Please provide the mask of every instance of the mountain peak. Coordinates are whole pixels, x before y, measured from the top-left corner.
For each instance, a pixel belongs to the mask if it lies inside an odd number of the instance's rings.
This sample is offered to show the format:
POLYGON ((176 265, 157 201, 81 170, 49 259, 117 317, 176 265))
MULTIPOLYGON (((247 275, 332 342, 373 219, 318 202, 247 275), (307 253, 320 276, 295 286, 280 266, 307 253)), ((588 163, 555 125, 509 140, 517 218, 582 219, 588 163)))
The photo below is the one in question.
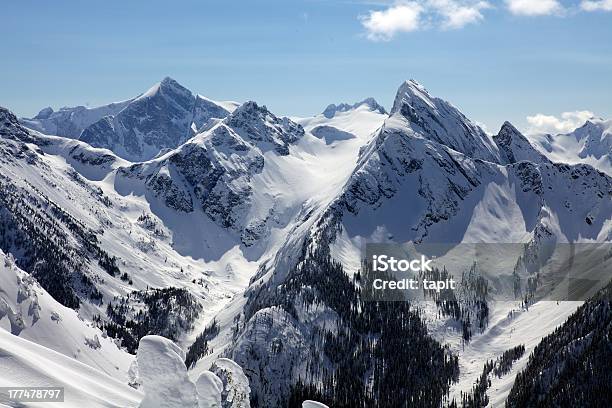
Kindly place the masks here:
POLYGON ((505 121, 500 129, 500 130, 499 134, 506 133, 513 133, 518 134, 522 136, 522 135, 518 129, 508 121, 505 121))
POLYGON ((499 159, 497 150, 491 138, 477 125, 471 121, 449 102, 430 95, 423 85, 414 80, 408 80, 401 84, 397 92, 390 115, 408 122, 408 126, 416 133, 422 137, 439 143, 473 158, 481 159, 497 163, 499 159))
POLYGON ((267 108, 265 105, 259 106, 255 101, 249 100, 244 103, 237 108, 234 112, 235 114, 239 114, 245 112, 268 112, 267 108))
POLYGON ((366 106, 369 110, 383 114, 387 113, 384 107, 377 102, 373 97, 369 97, 361 101, 353 104, 352 105, 347 103, 333 104, 328 105, 322 113, 326 118, 330 119, 334 117, 336 113, 343 112, 347 112, 351 110, 356 109, 362 106, 366 106))
POLYGON ((191 91, 183 86, 175 80, 167 76, 157 83, 152 86, 145 92, 135 99, 135 101, 145 98, 150 98, 155 97, 159 95, 168 95, 172 98, 184 98, 191 99, 195 98, 191 91))
POLYGON ((46 107, 39 111, 39 113, 32 119, 48 119, 50 116, 55 111, 50 107, 46 107))
POLYGON ((269 111, 265 105, 259 105, 253 101, 249 101, 244 103, 239 107, 224 120, 226 124, 239 134, 243 139, 252 142, 260 147, 265 149, 265 145, 272 148, 280 154, 285 155, 289 155, 289 145, 298 141, 305 134, 302 126, 285 117, 279 118, 269 111))
POLYGON ((190 98, 194 97, 191 91, 172 78, 167 76, 168 77, 163 78, 161 82, 159 83, 158 88, 164 93, 171 93, 169 92, 175 93, 182 94, 190 98))
POLYGON ((16 116, 9 110, 1 106, 0 107, 0 138, 14 139, 28 142, 31 141, 31 137, 27 131, 19 122, 16 116))
MULTIPOLYGON (((187 88, 182 85, 178 82, 172 78, 168 76, 167 76, 160 81, 160 86, 163 90, 164 88, 169 89, 175 89, 186 90, 188 91, 187 88)), ((189 91, 190 94, 192 92, 190 91, 189 91)))
POLYGON ((419 101, 421 101, 431 107, 434 108, 433 97, 428 92, 424 86, 415 80, 411 79, 401 84, 397 91, 393 106, 390 113, 392 115, 400 111, 404 104, 413 104, 419 101))
POLYGON ((603 129, 602 122, 604 122, 602 119, 592 118, 588 120, 584 123, 584 124, 573 131, 572 133, 581 134, 579 135, 583 136, 591 131, 598 131, 602 129, 603 129))
POLYGON ((526 137, 508 121, 505 121, 497 135, 492 137, 499 149, 501 158, 503 163, 512 164, 521 161, 528 161, 536 163, 550 163, 548 159, 534 148, 526 137))

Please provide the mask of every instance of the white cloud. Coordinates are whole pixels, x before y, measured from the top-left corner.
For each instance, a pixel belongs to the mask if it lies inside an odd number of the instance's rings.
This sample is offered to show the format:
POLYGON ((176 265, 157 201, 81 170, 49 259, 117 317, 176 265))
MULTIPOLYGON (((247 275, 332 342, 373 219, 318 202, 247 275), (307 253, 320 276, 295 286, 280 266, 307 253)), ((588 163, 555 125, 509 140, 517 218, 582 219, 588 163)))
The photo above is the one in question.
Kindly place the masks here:
POLYGON ((424 8, 419 4, 415 2, 398 4, 381 11, 372 11, 366 16, 360 17, 361 22, 367 31, 367 35, 370 40, 377 41, 388 41, 396 34, 400 32, 408 32, 418 30, 421 23, 421 14, 424 8))
POLYGON ((539 113, 533 116, 527 116, 527 122, 529 123, 530 127, 527 132, 531 134, 540 133, 550 133, 554 134, 561 133, 568 133, 583 125, 588 120, 594 117, 593 113, 589 111, 575 111, 571 112, 566 112, 562 113, 560 118, 552 115, 546 115, 539 113))
POLYGON ((558 0, 506 0, 506 5, 511 13, 516 15, 531 16, 537 16, 557 14, 564 10, 564 8, 558 0))
POLYGON ((484 18, 480 10, 486 9, 491 7, 489 3, 485 1, 469 2, 462 2, 462 3, 452 0, 429 0, 429 5, 434 11, 443 17, 442 27, 452 29, 461 28, 469 24, 476 23, 484 18))
POLYGON ((457 29, 478 22, 484 18, 481 11, 491 7, 487 1, 479 0, 416 0, 405 2, 396 2, 385 10, 371 11, 366 15, 360 17, 361 22, 366 30, 368 39, 376 41, 388 41, 401 32, 409 32, 424 29, 430 27, 439 27, 445 29, 457 29))
POLYGON ((423 11, 423 7, 417 2, 409 2, 411 3, 397 4, 383 11, 370 11, 368 15, 360 17, 362 24, 367 29, 367 36, 370 40, 379 41, 381 40, 386 41, 390 40, 396 33, 414 31, 420 28, 421 22, 421 15, 423 11))
POLYGON ((582 0, 580 5, 583 10, 588 11, 612 11, 612 0, 582 0))
POLYGON ((578 8, 578 0, 571 4, 564 6, 561 0, 436 0, 397 0, 393 1, 379 0, 371 4, 386 6, 384 10, 371 10, 365 15, 358 17, 366 31, 367 38, 374 41, 389 41, 397 34, 403 32, 411 32, 430 28, 453 29, 460 29, 470 24, 474 24, 484 20, 483 10, 494 8, 493 4, 504 3, 509 12, 518 16, 541 16, 552 15, 563 16, 572 15, 579 10, 590 12, 603 11, 612 11, 612 0, 580 0, 578 8))

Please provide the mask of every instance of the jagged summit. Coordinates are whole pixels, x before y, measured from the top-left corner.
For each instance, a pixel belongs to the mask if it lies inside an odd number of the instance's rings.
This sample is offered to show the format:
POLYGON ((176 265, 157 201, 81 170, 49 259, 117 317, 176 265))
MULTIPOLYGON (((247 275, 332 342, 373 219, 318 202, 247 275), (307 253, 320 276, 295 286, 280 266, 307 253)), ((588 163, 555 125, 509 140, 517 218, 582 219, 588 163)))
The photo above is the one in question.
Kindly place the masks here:
POLYGON ((144 98, 150 98, 154 97, 159 94, 162 94, 172 98, 185 98, 192 99, 194 96, 191 91, 179 83, 175 80, 169 77, 165 77, 159 82, 154 85, 148 90, 140 96, 135 99, 138 100, 144 98))
POLYGON ((33 118, 36 119, 45 119, 49 118, 50 115, 53 114, 54 110, 50 107, 46 107, 39 111, 39 113, 33 118))
POLYGON ((507 135, 507 137, 513 137, 511 136, 521 137, 526 139, 524 135, 510 122, 509 121, 505 121, 502 125, 498 134, 498 135, 492 137, 496 140, 496 137, 500 137, 503 135, 507 135))
POLYGON ((398 89, 391 112, 392 122, 398 119, 407 121, 412 130, 422 137, 447 146, 472 158, 481 159, 497 163, 499 162, 499 154, 493 141, 481 128, 462 114, 458 109, 448 102, 436 97, 431 96, 423 86, 414 80, 404 81, 398 89))
POLYGON ((273 149, 278 153, 282 155, 289 155, 289 145, 299 140, 304 134, 304 129, 298 124, 285 117, 280 118, 271 113, 264 105, 259 105, 253 101, 248 101, 243 104, 224 120, 225 124, 233 129, 245 140, 249 141, 257 145, 263 150, 273 149))
POLYGON ((250 100, 245 102, 241 105, 234 111, 233 116, 237 116, 248 113, 248 112, 265 114, 269 112, 266 106, 257 104, 258 103, 254 101, 250 100))
POLYGON ((19 122, 16 116, 9 110, 1 106, 0 107, 0 138, 4 138, 9 139, 25 141, 31 141, 31 137, 27 131, 19 122))
POLYGON ((186 97, 191 98, 193 95, 191 91, 172 78, 167 76, 159 82, 154 85, 146 92, 141 96, 146 96, 150 97, 154 95, 159 92, 166 94, 172 94, 170 93, 180 94, 186 97))
POLYGON ((328 105, 322 113, 326 118, 330 119, 334 117, 337 113, 342 112, 347 112, 351 110, 356 109, 362 106, 365 106, 372 111, 377 112, 383 114, 387 113, 384 107, 377 102, 373 97, 369 97, 361 101, 353 104, 352 105, 347 103, 333 104, 328 105))
POLYGON ((424 86, 418 82, 412 79, 410 79, 401 84, 397 91, 393 106, 390 112, 390 116, 400 111, 404 103, 413 103, 417 99, 427 102, 433 107, 433 103, 431 103, 432 98, 424 86))
POLYGON ((536 163, 551 163, 548 159, 534 148, 526 137, 509 122, 507 120, 502 126, 498 134, 492 137, 499 149, 502 162, 510 164, 522 161, 530 161, 536 163))
POLYGON ((180 86, 180 84, 178 84, 178 82, 169 76, 165 76, 162 80, 161 83, 164 84, 175 84, 180 86))

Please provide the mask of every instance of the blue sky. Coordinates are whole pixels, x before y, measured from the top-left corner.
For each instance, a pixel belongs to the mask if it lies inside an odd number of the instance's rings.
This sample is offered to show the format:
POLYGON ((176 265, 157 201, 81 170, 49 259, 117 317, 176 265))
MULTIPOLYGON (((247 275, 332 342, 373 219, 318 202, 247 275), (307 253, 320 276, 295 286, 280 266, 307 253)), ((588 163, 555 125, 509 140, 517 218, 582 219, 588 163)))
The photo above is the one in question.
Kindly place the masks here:
POLYGON ((413 78, 424 84, 432 94, 451 101, 470 117, 495 132, 505 119, 524 129, 536 124, 526 116, 549 115, 547 125, 564 126, 562 112, 570 123, 574 111, 589 111, 606 118, 612 117, 612 1, 506 0, 320 1, 140 1, 20 1, 2 2, 0 102, 20 115, 30 116, 46 106, 98 105, 135 96, 168 74, 197 93, 216 99, 244 101, 251 99, 267 105, 276 114, 307 116, 321 111, 331 102, 351 102, 372 96, 388 108, 401 81, 413 78))

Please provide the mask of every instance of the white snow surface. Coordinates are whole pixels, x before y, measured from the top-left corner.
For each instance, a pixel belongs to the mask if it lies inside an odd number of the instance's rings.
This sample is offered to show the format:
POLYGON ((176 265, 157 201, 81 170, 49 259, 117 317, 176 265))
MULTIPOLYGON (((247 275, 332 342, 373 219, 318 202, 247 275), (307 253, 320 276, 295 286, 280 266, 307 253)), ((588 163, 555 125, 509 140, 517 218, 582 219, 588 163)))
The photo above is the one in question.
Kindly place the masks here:
POLYGON ((127 370, 134 357, 120 349, 112 339, 88 322, 74 310, 64 307, 56 301, 28 274, 17 267, 12 258, 0 251, 0 330, 37 344, 92 367, 107 375, 122 381, 127 378, 127 370))
POLYGON ((145 336, 140 341, 137 354, 139 377, 144 393, 144 397, 140 404, 140 408, 165 408, 196 407, 198 403, 195 384, 189 380, 184 362, 185 354, 176 344, 166 338, 158 336, 145 336))
MULTIPOLYGON (((29 407, 47 407, 51 406, 75 408, 89 407, 96 408, 137 407, 143 395, 113 375, 109 375, 88 365, 18 336, 12 334, 0 328, 0 387, 38 387, 42 386, 53 387, 64 387, 64 403, 29 403, 22 405, 29 407)), ((4 403, 8 402, 0 400, 0 406, 4 403)))
POLYGON ((191 381, 187 373, 187 369, 184 363, 185 353, 181 348, 171 341, 163 337, 152 335, 147 335, 140 340, 137 354, 138 376, 138 382, 141 386, 144 396, 138 408, 249 408, 249 383, 241 368, 234 361, 227 359, 219 359, 212 365, 211 370, 203 372, 195 382, 191 381))

